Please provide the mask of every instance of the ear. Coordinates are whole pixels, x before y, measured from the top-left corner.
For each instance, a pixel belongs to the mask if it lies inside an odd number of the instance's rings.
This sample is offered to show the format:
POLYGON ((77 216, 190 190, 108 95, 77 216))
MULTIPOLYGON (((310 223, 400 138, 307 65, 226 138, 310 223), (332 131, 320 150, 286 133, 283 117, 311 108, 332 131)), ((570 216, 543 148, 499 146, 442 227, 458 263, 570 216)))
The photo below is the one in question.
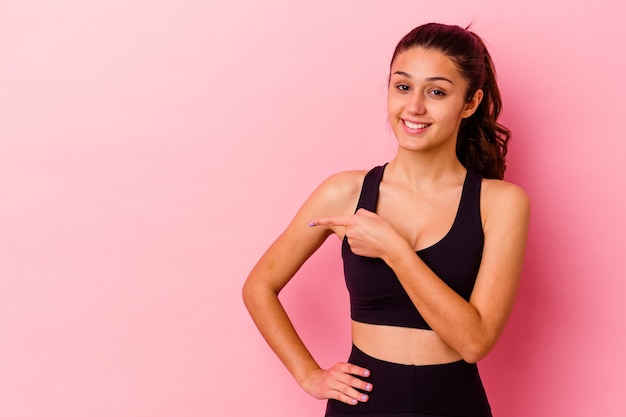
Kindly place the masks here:
POLYGON ((467 118, 471 116, 477 109, 483 98, 484 93, 483 93, 482 89, 478 89, 470 100, 466 104, 465 108, 463 110, 462 114, 462 118, 467 118))

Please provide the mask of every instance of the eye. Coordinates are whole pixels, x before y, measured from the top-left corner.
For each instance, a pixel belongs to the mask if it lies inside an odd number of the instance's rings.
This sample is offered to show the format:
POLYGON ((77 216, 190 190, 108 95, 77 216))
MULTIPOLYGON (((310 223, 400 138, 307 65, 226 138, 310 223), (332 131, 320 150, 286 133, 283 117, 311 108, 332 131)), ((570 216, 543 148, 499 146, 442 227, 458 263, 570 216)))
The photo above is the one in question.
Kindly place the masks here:
POLYGON ((442 97, 446 95, 444 91, 438 89, 434 89, 430 91, 430 95, 431 94, 435 96, 442 97))
POLYGON ((408 85, 404 84, 398 84, 397 86, 396 84, 396 89, 397 89, 402 92, 405 92, 410 91, 410 87, 408 85))

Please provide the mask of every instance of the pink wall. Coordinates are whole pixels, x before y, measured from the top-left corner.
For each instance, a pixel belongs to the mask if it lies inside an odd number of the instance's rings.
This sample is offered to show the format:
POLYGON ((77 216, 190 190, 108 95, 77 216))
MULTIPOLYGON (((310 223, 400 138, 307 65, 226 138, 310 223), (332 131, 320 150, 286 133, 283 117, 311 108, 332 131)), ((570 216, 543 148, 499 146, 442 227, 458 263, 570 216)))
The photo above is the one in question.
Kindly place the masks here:
MULTIPOLYGON (((624 6, 620 0, 499 2, 458 0, 443 2, 343 2, 115 0, 105 2, 24 0, 0 2, 0 415, 10 417, 321 416, 324 404, 307 397, 279 364, 255 330, 240 301, 240 287, 252 265, 314 187, 329 174, 346 169, 367 168, 392 158, 395 143, 385 123, 385 83, 388 61, 396 41, 414 26, 432 20, 465 25, 473 20, 475 30, 488 40, 498 68, 505 99, 505 120, 514 132, 508 178, 524 186, 533 200, 532 230, 520 298, 500 345, 481 365, 496 417, 626 415, 622 389, 626 385, 623 238, 626 227, 624 119, 624 6)), ((332 240, 305 266, 283 297, 306 341, 323 364, 345 359, 349 348, 347 295, 342 282, 337 241, 332 240)))

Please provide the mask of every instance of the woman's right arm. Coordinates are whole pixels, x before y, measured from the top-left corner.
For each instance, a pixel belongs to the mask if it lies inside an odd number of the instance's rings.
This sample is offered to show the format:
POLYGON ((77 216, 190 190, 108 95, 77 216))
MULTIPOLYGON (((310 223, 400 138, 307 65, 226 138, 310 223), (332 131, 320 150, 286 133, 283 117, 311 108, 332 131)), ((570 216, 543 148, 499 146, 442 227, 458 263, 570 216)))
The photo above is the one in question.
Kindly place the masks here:
POLYGON ((327 227, 313 228, 308 226, 311 219, 332 215, 349 215, 354 210, 362 182, 363 172, 346 172, 331 177, 319 186, 306 201, 286 229, 262 256, 249 275, 243 287, 243 296, 244 302, 253 320, 268 344, 305 391, 316 398, 331 398, 350 404, 367 401, 367 396, 354 389, 371 390, 371 385, 354 376, 369 376, 369 371, 355 365, 341 362, 326 370, 320 368, 298 335, 278 298, 278 294, 291 279, 306 260, 317 250, 330 234, 334 233, 343 238, 343 227, 327 227))

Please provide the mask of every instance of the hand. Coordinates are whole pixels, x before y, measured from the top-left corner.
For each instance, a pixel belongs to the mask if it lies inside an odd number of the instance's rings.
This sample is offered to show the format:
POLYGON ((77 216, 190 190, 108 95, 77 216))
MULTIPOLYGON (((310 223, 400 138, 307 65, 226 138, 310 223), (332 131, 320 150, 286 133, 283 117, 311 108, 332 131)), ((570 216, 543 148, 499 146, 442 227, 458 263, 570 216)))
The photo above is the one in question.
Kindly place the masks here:
POLYGON ((384 253, 389 249, 394 238, 400 237, 393 227, 385 220, 375 213, 361 208, 353 216, 342 216, 328 217, 314 220, 309 223, 309 226, 341 226, 345 227, 345 235, 351 248, 352 252, 358 255, 374 258, 384 258, 384 253))
POLYGON ((320 399, 334 399, 352 405, 368 401, 369 396, 358 391, 357 388, 366 391, 371 391, 373 387, 372 384, 357 378, 354 375, 366 377, 370 376, 370 371, 364 368, 348 363, 341 363, 341 362, 326 370, 318 369, 311 372, 307 379, 302 384, 303 389, 314 397, 320 399))

